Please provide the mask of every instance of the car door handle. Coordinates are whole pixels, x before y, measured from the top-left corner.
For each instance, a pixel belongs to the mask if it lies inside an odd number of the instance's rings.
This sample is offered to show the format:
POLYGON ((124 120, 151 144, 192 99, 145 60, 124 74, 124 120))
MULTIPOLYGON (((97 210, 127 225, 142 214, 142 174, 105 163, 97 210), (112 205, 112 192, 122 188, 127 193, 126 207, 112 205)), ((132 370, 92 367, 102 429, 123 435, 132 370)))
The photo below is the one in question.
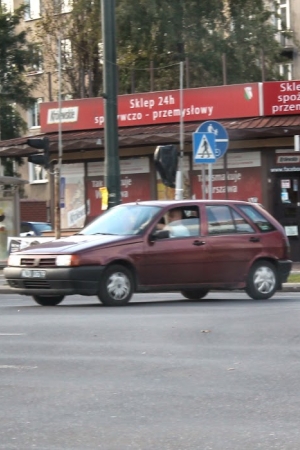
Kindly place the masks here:
POLYGON ((249 241, 252 242, 259 242, 260 240, 260 238, 258 237, 250 237, 249 241))
POLYGON ((205 241, 196 240, 192 243, 194 244, 192 245, 199 246, 205 245, 205 241))

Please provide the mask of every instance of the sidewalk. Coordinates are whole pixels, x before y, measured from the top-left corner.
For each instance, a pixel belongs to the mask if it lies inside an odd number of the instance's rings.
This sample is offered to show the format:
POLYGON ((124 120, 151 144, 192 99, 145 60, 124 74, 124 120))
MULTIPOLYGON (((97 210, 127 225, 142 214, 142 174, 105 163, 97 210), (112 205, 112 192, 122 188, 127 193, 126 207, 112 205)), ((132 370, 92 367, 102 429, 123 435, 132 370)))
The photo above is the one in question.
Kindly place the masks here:
MULTIPOLYGON (((10 288, 9 288, 3 275, 3 267, 0 267, 0 294, 7 294, 11 292, 10 288)), ((300 292, 300 283, 285 283, 284 282, 282 291, 285 292, 300 292)), ((292 272, 290 273, 299 273, 300 275, 300 262, 296 262, 294 264, 293 262, 292 272)))

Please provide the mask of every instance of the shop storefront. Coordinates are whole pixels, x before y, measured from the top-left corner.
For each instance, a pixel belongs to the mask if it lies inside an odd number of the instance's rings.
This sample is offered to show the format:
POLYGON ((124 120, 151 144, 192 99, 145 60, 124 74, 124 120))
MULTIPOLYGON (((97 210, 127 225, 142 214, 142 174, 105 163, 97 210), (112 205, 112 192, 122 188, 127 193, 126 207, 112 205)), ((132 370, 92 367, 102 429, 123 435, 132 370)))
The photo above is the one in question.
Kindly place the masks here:
MULTIPOLYGON (((226 128, 229 136, 229 148, 225 156, 212 165, 212 195, 214 199, 239 199, 261 203, 286 227, 286 232, 293 244, 294 260, 300 260, 300 243, 298 234, 300 201, 299 194, 300 157, 294 152, 294 135, 300 134, 300 81, 286 82, 252 83, 239 85, 189 89, 184 89, 184 197, 202 198, 202 165, 193 164, 192 135, 205 120, 217 120, 226 128)), ((58 125, 61 124, 63 145, 63 163, 61 177, 61 222, 63 228, 79 228, 102 212, 100 188, 105 186, 104 141, 104 107, 102 98, 63 101, 60 111, 57 102, 41 103, 41 132, 49 137, 51 155, 56 159, 58 148, 58 125)), ((164 186, 154 168, 153 155, 157 145, 174 144, 179 148, 180 126, 179 91, 166 91, 124 95, 118 97, 118 126, 122 202, 162 198, 174 198, 174 190, 164 186)), ((25 156, 33 151, 25 143, 25 137, 0 144, 0 155, 8 155, 10 150, 17 156, 25 156)), ((52 214, 55 208, 52 199, 52 214)))

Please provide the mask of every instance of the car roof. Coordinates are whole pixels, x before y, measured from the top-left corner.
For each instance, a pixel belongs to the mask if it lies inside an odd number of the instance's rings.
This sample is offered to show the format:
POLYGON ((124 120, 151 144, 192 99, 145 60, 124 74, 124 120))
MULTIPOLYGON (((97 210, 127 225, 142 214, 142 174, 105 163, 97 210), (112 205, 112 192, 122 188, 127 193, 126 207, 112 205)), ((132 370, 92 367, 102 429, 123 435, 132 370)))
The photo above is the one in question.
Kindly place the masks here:
POLYGON ((40 222, 32 221, 23 221, 20 223, 25 224, 44 224, 51 225, 49 222, 45 222, 41 221, 40 222))
POLYGON ((135 205, 156 206, 165 207, 169 206, 184 205, 196 204, 198 205, 210 203, 209 204, 238 204, 254 205, 258 205, 257 203, 249 202, 241 200, 220 200, 198 199, 195 200, 191 199, 186 199, 184 200, 156 200, 138 201, 134 202, 124 203, 117 206, 131 205, 135 205))

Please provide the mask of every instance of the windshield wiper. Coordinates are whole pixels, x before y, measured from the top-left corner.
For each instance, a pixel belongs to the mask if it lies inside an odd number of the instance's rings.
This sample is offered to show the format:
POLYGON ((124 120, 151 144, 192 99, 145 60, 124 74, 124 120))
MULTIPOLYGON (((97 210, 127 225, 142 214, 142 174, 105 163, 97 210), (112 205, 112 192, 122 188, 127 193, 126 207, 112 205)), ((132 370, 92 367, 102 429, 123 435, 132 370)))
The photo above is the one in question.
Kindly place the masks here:
POLYGON ((117 235, 114 233, 106 233, 96 232, 98 233, 93 233, 93 235, 117 235))

